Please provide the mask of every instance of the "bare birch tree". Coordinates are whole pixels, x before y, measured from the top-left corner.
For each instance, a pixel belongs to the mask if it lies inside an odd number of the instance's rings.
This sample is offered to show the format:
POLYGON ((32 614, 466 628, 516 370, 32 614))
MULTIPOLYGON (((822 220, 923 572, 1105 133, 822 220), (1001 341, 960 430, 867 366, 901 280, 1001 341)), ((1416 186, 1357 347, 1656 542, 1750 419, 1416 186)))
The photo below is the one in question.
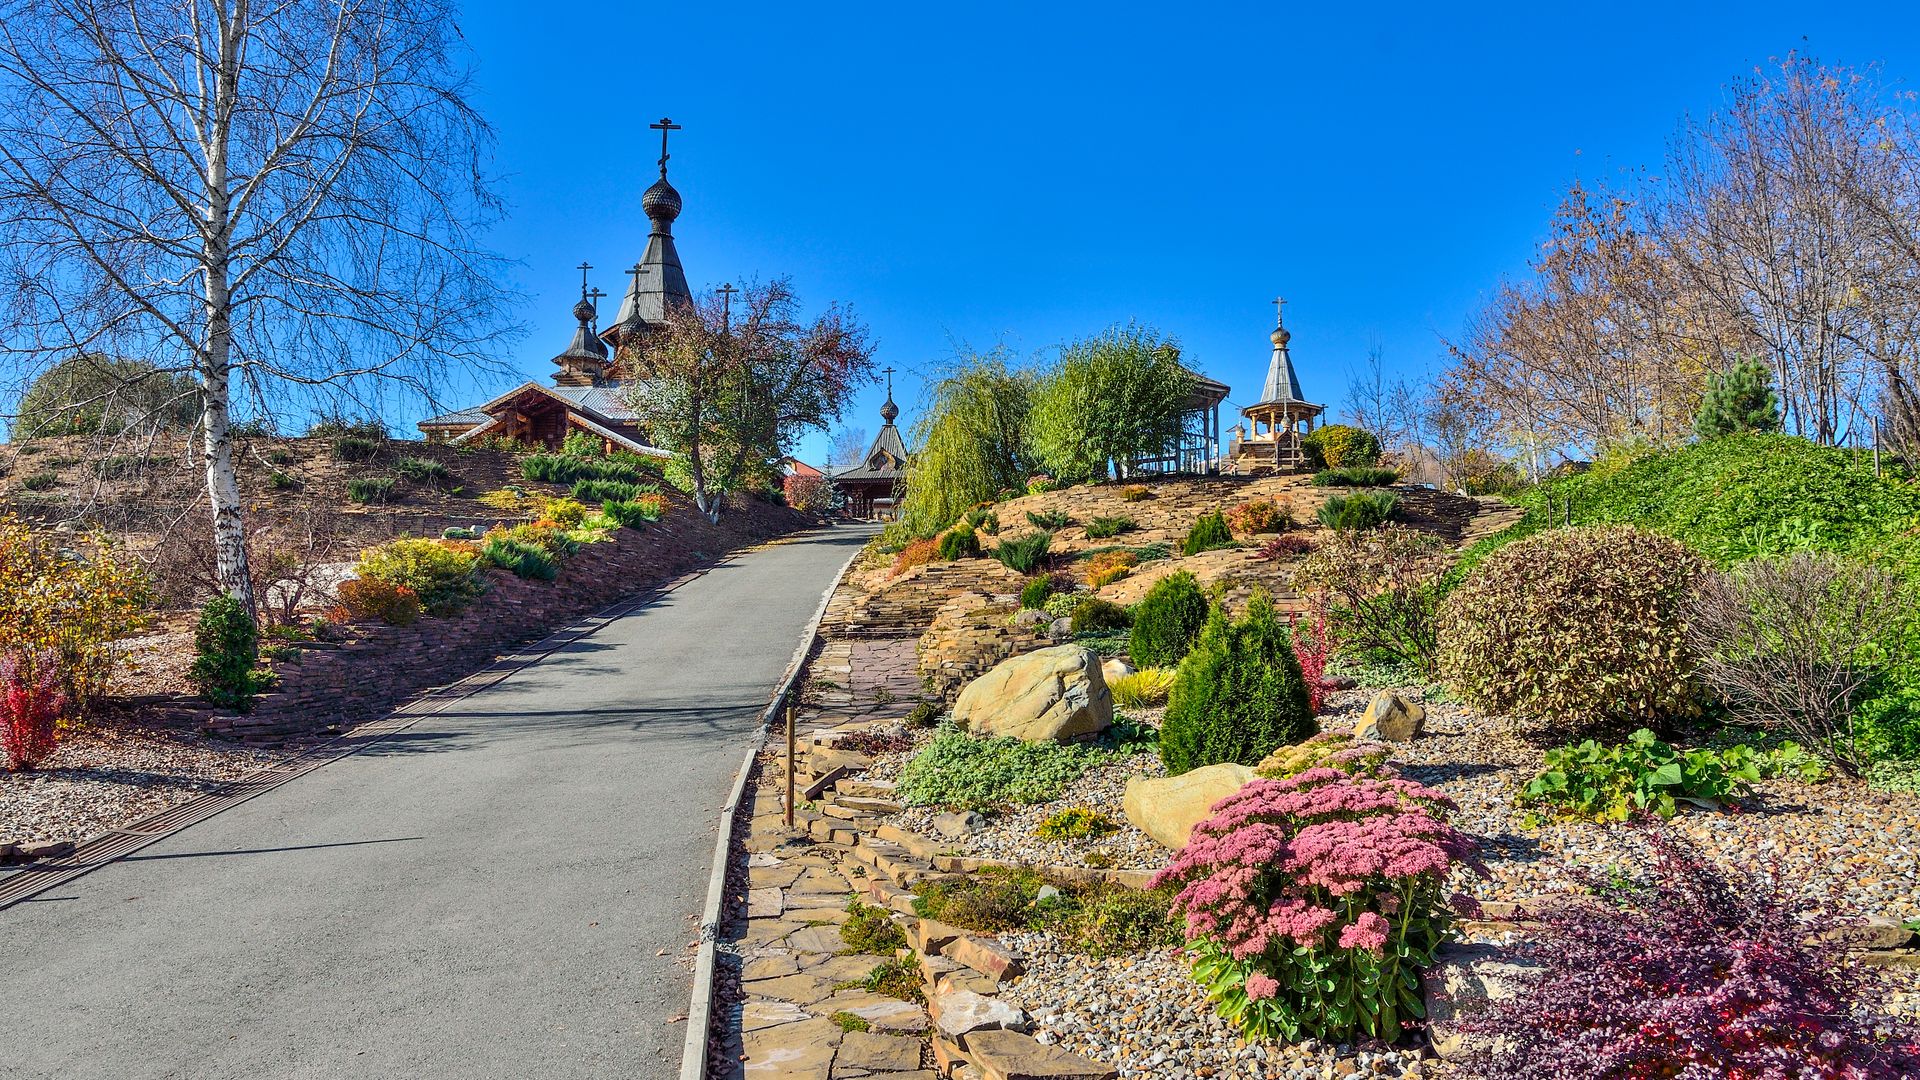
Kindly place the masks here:
POLYGON ((201 408, 199 437, 220 587, 254 606, 230 429, 237 400, 358 396, 383 380, 397 380, 430 397, 444 371, 491 367, 502 327, 498 260, 479 246, 475 232, 498 212, 483 167, 492 132, 465 100, 470 82, 453 4, 431 0, 0 0, 0 276, 6 291, 0 353, 20 380, 80 351, 133 358, 197 381, 201 408))

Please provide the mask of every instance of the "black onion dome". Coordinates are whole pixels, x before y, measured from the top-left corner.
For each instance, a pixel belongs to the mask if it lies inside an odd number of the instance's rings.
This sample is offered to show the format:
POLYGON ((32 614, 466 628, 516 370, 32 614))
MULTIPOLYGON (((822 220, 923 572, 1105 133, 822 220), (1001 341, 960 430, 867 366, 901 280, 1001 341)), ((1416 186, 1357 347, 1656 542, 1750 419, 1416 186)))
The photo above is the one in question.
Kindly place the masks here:
POLYGON ((883 421, 890 424, 896 419, 900 411, 889 394, 880 411, 883 421))
POLYGON ((642 209, 649 218, 670 222, 678 217, 682 209, 682 199, 679 193, 663 176, 646 190, 642 197, 642 209))

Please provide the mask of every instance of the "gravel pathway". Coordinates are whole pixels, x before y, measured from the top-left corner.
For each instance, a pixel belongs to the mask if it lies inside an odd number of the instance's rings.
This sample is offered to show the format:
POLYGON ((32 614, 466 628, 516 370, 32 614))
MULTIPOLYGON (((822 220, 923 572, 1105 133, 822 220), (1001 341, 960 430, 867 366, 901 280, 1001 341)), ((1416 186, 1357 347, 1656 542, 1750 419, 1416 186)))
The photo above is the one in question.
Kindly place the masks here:
POLYGON ((290 757, 291 753, 233 745, 178 731, 116 727, 88 728, 68 736, 53 756, 34 773, 0 772, 0 838, 23 841, 52 840, 84 841, 107 830, 125 826, 290 757))

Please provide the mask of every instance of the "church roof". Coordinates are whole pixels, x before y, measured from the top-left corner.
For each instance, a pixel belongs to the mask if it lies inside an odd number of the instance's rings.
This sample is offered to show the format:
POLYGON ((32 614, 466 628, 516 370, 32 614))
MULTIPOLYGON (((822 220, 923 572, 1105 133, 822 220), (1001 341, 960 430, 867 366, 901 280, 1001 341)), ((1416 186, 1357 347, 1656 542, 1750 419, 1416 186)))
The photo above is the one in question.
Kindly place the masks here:
POLYGON ((603 331, 603 336, 621 333, 623 327, 636 323, 658 326, 666 322, 668 311, 692 303, 692 294, 672 237, 671 226, 682 210, 683 198, 667 179, 667 157, 663 148, 659 179, 642 194, 642 207, 652 226, 643 256, 630 273, 632 281, 623 298, 613 324, 603 331))
POLYGON ((1320 411, 1324 406, 1308 402, 1304 397, 1299 378, 1291 360, 1289 345, 1291 334, 1283 325, 1277 325, 1269 336, 1273 346, 1268 371, 1260 400, 1242 410, 1276 406, 1296 405, 1320 411))
POLYGON ((832 475, 834 480, 894 480, 904 477, 907 452, 898 429, 893 423, 886 423, 880 430, 862 463, 832 475))

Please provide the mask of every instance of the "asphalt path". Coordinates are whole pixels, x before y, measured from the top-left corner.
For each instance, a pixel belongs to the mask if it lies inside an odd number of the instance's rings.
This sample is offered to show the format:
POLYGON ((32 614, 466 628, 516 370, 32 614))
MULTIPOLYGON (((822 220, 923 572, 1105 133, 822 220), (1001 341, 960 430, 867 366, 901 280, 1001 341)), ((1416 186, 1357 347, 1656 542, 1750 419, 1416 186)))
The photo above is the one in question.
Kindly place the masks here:
POLYGON ((870 533, 845 527, 738 556, 636 612, 391 737, 0 914, 0 1074, 10 1078, 649 1078, 678 1076, 699 911, 704 904, 718 816, 763 709, 837 569, 870 533))

